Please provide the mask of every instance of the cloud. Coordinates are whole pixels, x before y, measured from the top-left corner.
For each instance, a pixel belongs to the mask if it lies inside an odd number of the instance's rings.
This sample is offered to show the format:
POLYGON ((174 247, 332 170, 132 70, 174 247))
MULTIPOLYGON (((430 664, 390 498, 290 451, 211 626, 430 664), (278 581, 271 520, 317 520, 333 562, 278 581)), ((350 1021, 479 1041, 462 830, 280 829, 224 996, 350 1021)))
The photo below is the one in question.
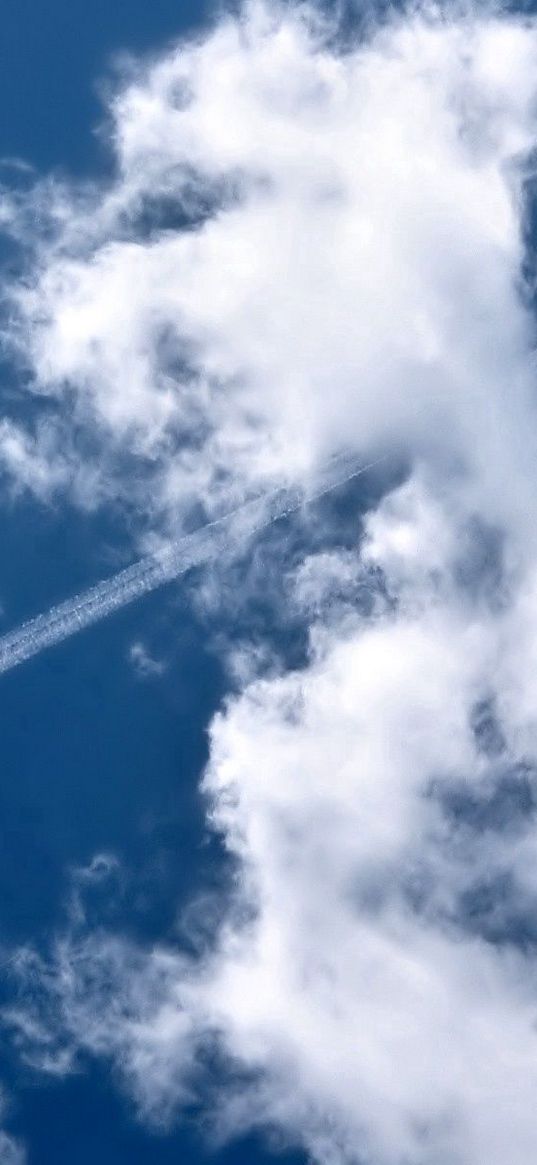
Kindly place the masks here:
MULTIPOLYGON (((210 822, 228 852, 234 878, 217 910, 204 909, 199 943, 146 949, 73 913, 47 958, 25 949, 13 963, 23 993, 5 1015, 23 1056, 37 1067, 63 1074, 91 1055, 108 1058, 145 1119, 167 1122, 184 1106, 205 1104, 217 1137, 261 1125, 305 1149, 318 1165, 531 1165, 537 1134, 536 949, 537 664, 536 423, 531 219, 534 188, 537 28, 532 18, 478 11, 413 9, 375 21, 344 41, 334 23, 306 9, 253 5, 146 66, 134 65, 111 101, 114 171, 107 186, 74 190, 47 185, 15 200, 11 228, 22 237, 29 205, 49 197, 48 229, 33 244, 24 281, 12 286, 9 342, 30 369, 36 411, 46 403, 52 432, 83 433, 100 500, 131 501, 141 527, 157 533, 182 519, 193 499, 207 511, 273 482, 299 485, 334 452, 391 459, 377 496, 347 492, 340 505, 275 539, 245 577, 225 563, 240 600, 254 588, 299 621, 308 647, 293 668, 246 626, 234 647, 235 689, 210 726, 210 757, 202 782, 210 822)), ((23 456, 3 453, 6 472, 35 493, 72 491, 79 471, 51 479, 55 458, 41 459, 34 487, 23 456)), ((29 436, 11 420, 6 448, 26 450, 29 436)))
POLYGON ((237 889, 223 915, 219 912, 196 958, 165 948, 145 952, 112 935, 71 929, 58 941, 48 968, 27 952, 18 964, 23 981, 32 982, 32 1000, 8 1017, 30 1062, 61 1072, 88 1054, 109 1056, 146 1119, 160 1122, 197 1096, 202 1063, 220 1063, 216 1124, 220 1135, 256 1125, 278 1128, 320 1162, 476 1162, 528 1164, 535 1139, 535 939, 527 929, 536 908, 533 882, 535 762, 504 744, 487 750, 475 711, 490 686, 499 639, 495 616, 473 609, 464 617, 444 565, 445 600, 432 606, 427 583, 420 604, 373 621, 344 617, 339 631, 317 628, 307 669, 251 683, 212 724, 210 761, 204 783, 213 822, 235 860, 237 889))
POLYGON ((6 1165, 25 1165, 26 1157, 25 1152, 19 1143, 14 1140, 4 1132, 0 1132, 0 1154, 2 1162, 6 1165))
MULTIPOLYGON (((283 489, 255 498, 181 538, 173 540, 112 576, 53 607, 0 637, 0 672, 4 672, 28 660, 45 648, 50 647, 173 579, 183 576, 194 567, 232 559, 239 553, 243 543, 285 516, 298 510, 308 500, 319 500, 337 487, 348 483, 366 473, 371 466, 361 467, 351 460, 338 458, 327 465, 314 481, 308 494, 295 490, 283 489)), ((133 656, 140 663, 142 658, 138 649, 133 656)))
POLYGON ((336 30, 305 8, 285 12, 253 4, 238 17, 219 20, 211 34, 145 66, 133 66, 109 104, 112 174, 107 185, 78 189, 48 181, 16 196, 12 227, 30 250, 25 276, 11 287, 6 342, 26 367, 36 415, 46 401, 65 448, 68 434, 84 431, 85 456, 76 445, 68 458, 70 474, 38 447, 30 475, 25 468, 29 436, 12 420, 2 457, 7 471, 26 488, 75 489, 82 468, 94 481, 95 496, 127 498, 154 521, 176 520, 193 497, 206 504, 289 477, 297 479, 340 447, 396 449, 407 455, 424 451, 474 477, 492 509, 519 512, 521 479, 534 458, 534 440, 525 423, 533 385, 527 358, 532 323, 513 287, 521 272, 524 156, 533 146, 534 38, 530 21, 520 18, 400 15, 346 51, 337 47, 336 30), (45 222, 39 235, 29 223, 45 222), (497 490, 500 475, 511 485, 497 490))
POLYGON ((166 666, 164 662, 153 658, 142 642, 136 642, 131 645, 129 652, 129 659, 133 666, 137 675, 142 679, 148 679, 157 677, 163 674, 166 666))
MULTIPOLYGON (((27 1160, 27 1156, 25 1148, 21 1141, 8 1133, 4 1128, 0 1128, 0 1159, 3 1165, 26 1165, 27 1160)), ((3 1125, 9 1115, 9 1107, 5 1093, 3 1091, 0 1095, 0 1115, 3 1125)))

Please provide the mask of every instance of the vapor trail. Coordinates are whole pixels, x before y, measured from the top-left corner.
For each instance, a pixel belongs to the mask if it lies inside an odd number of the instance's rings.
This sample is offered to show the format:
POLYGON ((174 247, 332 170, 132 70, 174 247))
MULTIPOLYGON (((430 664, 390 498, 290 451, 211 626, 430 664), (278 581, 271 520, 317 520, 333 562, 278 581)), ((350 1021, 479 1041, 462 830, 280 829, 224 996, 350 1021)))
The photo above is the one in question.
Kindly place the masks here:
POLYGON ((339 457, 321 470, 310 490, 282 489, 255 499, 128 567, 109 579, 102 581, 23 624, 0 638, 0 675, 67 637, 101 619, 135 599, 180 576, 192 567, 214 559, 222 551, 229 549, 230 543, 237 544, 287 514, 296 511, 306 502, 315 500, 375 466, 379 460, 361 467, 348 457, 339 457))

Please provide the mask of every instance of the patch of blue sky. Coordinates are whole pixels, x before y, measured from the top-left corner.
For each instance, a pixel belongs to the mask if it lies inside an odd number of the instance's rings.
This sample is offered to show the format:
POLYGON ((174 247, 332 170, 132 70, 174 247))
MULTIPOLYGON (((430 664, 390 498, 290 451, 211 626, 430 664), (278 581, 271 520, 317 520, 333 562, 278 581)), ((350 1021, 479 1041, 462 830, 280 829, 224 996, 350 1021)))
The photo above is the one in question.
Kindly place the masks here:
POLYGON ((2 39, 0 77, 0 106, 2 110, 1 157, 19 160, 43 170, 57 167, 68 172, 93 176, 105 162, 96 128, 102 118, 102 106, 99 95, 99 80, 108 77, 111 60, 119 53, 157 50, 188 30, 197 28, 209 18, 210 6, 203 0, 155 0, 149 6, 140 0, 120 0, 112 4, 99 0, 89 5, 82 0, 55 0, 53 5, 38 4, 35 0, 22 0, 15 5, 8 5, 2 15, 2 39))
MULTIPOLYGON (((3 685, 0 699, 2 727, 0 797, 3 826, 0 853, 0 925, 3 945, 31 940, 41 947, 65 916, 70 870, 88 863, 96 852, 112 851, 121 862, 125 877, 111 907, 116 925, 148 942, 171 933, 178 912, 196 884, 212 885, 221 858, 215 842, 208 842, 196 783, 206 758, 205 727, 222 694, 222 677, 216 659, 205 648, 201 628, 176 591, 169 590, 101 627, 75 646, 67 643, 3 685), (128 653, 133 641, 145 640, 157 651, 173 623, 173 657, 155 681, 141 683, 128 653)), ((103 114, 97 86, 117 52, 150 50, 202 23, 209 13, 206 4, 171 0, 88 4, 79 0, 56 0, 53 6, 24 0, 2 12, 0 157, 5 160, 4 174, 25 181, 21 163, 43 173, 55 168, 93 177, 109 164, 96 128, 103 114)), ((93 1066, 77 1078, 46 1083, 21 1069, 2 1051, 2 1075, 13 1096, 10 1126, 26 1145, 31 1165, 101 1162, 105 1165, 206 1161, 210 1155, 193 1127, 156 1137, 137 1124, 127 1102, 118 1098, 104 1069, 93 1066)), ((2 617, 4 627, 85 585, 89 577, 114 570, 122 535, 112 516, 87 517, 67 509, 59 511, 20 500, 0 511, 2 555, 2 617), (106 547, 115 547, 107 564, 106 547)), ((273 1159, 259 1142, 248 1141, 218 1155, 219 1161, 239 1165, 273 1159)), ((2 386, 5 407, 13 411, 13 372, 8 367, 2 386)), ((303 1158, 283 1155, 290 1165, 303 1158)), ((4 966, 3 991, 10 969, 4 966)))

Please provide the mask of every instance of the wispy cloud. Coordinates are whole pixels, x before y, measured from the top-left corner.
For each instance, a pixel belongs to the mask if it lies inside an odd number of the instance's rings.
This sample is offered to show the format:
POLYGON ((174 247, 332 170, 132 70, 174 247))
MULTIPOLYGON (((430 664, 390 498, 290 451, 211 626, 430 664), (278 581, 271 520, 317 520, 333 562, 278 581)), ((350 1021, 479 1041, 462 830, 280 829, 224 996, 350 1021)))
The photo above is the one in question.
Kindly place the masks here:
MULTIPOLYGON (((25 1146, 19 1138, 13 1136, 3 1127, 0 1130, 0 1159, 3 1165, 26 1165, 27 1157, 25 1146)), ((0 1095, 0 1117, 4 1126, 9 1123, 9 1105, 7 1101, 6 1095, 3 1091, 0 1095)))
POLYGON ((22 1145, 4 1132, 0 1132, 0 1157, 4 1165, 24 1165, 27 1159, 25 1151, 22 1145))
POLYGON ((353 458, 335 458, 320 470, 308 492, 284 488, 244 503, 235 510, 206 524, 191 534, 166 545, 108 579, 67 600, 0 637, 0 673, 10 670, 44 650, 102 619, 136 599, 181 576, 194 567, 214 561, 220 553, 232 556, 246 540, 284 516, 297 510, 307 500, 317 500, 341 485, 364 474, 377 463, 360 467, 353 458))
POLYGON ((146 679, 155 678, 162 675, 166 667, 165 661, 154 658, 144 644, 137 640, 129 649, 129 659, 137 675, 142 679, 146 679))

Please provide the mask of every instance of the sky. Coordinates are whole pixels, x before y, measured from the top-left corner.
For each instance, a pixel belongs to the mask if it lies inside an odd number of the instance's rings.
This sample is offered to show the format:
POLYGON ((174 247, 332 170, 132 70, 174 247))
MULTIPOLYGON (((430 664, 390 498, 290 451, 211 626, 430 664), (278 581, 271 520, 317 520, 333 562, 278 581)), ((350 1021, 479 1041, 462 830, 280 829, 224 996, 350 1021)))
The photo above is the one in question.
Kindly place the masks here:
POLYGON ((505 1165, 534 1165, 537 1061, 537 614, 535 297, 537 23, 530 10, 489 4, 321 5, 261 0, 214 7, 170 2, 40 6, 27 0, 4 13, 0 78, 0 535, 0 1162, 4 1165, 166 1165, 505 1165), (108 578, 88 627, 76 615, 87 589, 108 578), (10 635, 35 616, 43 617, 23 633, 33 650, 13 659, 10 635), (147 570, 155 581, 141 598, 133 593, 147 570))

